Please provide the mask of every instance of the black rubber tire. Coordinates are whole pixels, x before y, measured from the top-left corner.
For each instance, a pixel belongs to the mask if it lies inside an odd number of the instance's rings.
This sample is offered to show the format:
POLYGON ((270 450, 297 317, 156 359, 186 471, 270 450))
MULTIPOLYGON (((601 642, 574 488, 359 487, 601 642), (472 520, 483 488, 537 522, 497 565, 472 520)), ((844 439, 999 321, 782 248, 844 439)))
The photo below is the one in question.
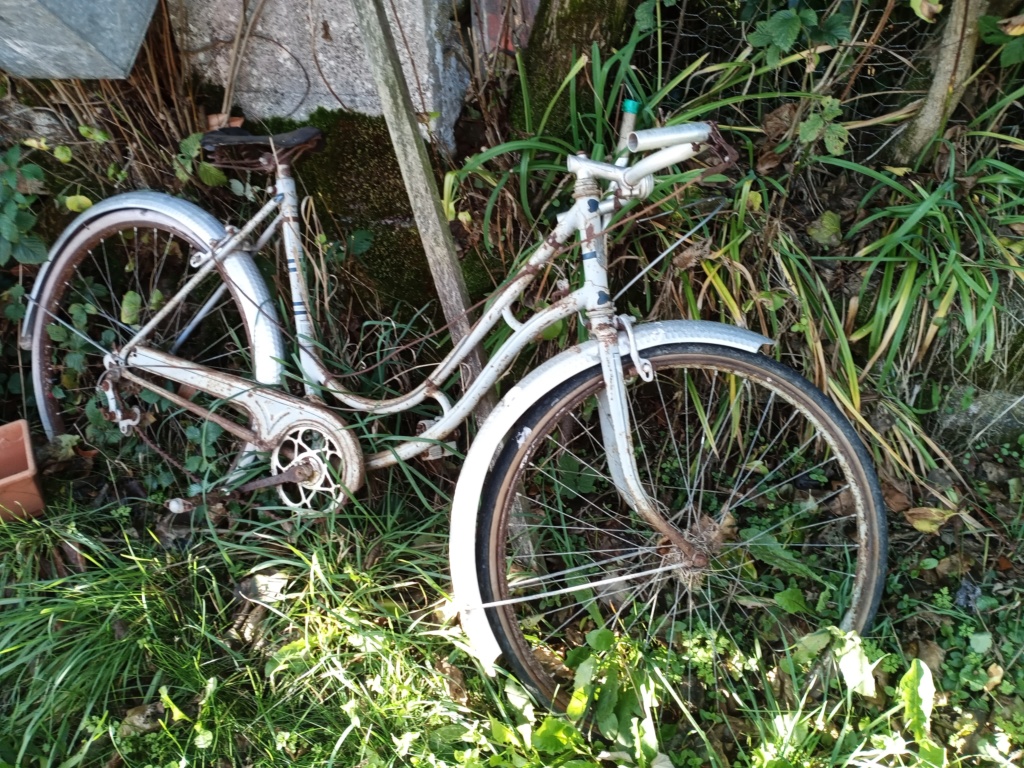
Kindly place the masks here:
MULTIPOLYGON (((68 434, 126 464, 143 479, 148 491, 160 491, 184 484, 173 492, 196 492, 227 476, 244 446, 237 437, 156 395, 124 382, 115 384, 126 414, 138 407, 142 422, 129 437, 101 417, 108 404, 96 387, 104 371, 103 354, 123 344, 195 273, 188 260, 192 252, 206 250, 202 236, 170 215, 128 206, 100 214, 72 232, 55 258, 40 293, 32 340, 32 375, 37 407, 49 438, 68 434)), ((251 375, 251 345, 236 298, 229 289, 175 354, 184 359, 243 376, 251 375)), ((151 336, 146 345, 169 351, 177 334, 224 281, 220 265, 151 336)), ((189 399, 245 426, 249 419, 239 410, 200 393, 186 393, 189 399)))
POLYGON ((635 451, 644 487, 690 541, 708 556, 706 568, 679 561, 679 551, 653 533, 619 497, 607 474, 594 396, 603 386, 599 366, 580 373, 539 400, 509 431, 484 483, 476 542, 481 599, 508 666, 538 700, 556 709, 566 709, 576 686, 575 673, 584 657, 597 657, 603 670, 619 663, 618 679, 635 673, 642 658, 660 665, 695 706, 716 689, 714 679, 736 679, 744 653, 764 664, 769 653, 780 658, 800 637, 832 625, 864 632, 877 610, 884 583, 887 546, 884 504, 869 454, 846 419, 830 400, 793 370, 765 356, 713 345, 675 344, 642 351, 657 371, 655 382, 646 385, 625 362, 635 451), (674 444, 674 454, 649 455, 646 439, 674 444), (770 482, 770 493, 751 496, 758 480, 770 482), (651 482, 651 467, 665 484, 651 482), (804 440, 812 429, 823 439, 804 440))

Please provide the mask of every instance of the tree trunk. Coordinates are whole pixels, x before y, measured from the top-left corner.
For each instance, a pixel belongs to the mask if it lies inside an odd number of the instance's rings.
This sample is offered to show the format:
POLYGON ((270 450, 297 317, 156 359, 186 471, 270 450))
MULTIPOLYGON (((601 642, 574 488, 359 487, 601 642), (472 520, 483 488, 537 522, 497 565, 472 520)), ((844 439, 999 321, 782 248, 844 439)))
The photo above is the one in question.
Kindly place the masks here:
POLYGON ((942 33, 932 66, 932 81, 921 107, 894 148, 892 162, 899 165, 911 164, 933 138, 939 134, 963 95, 967 79, 971 73, 979 35, 978 20, 989 9, 989 0, 957 0, 949 4, 949 15, 942 33))
MULTIPOLYGON (((619 44, 631 29, 631 24, 627 24, 631 0, 542 0, 524 57, 527 91, 535 116, 542 114, 575 61, 581 55, 590 53, 592 44, 596 42, 602 51, 607 51, 619 44)), ((546 131, 557 134, 569 124, 568 96, 563 93, 560 104, 553 110, 546 131)), ((522 101, 512 108, 512 122, 518 129, 525 129, 522 101)))

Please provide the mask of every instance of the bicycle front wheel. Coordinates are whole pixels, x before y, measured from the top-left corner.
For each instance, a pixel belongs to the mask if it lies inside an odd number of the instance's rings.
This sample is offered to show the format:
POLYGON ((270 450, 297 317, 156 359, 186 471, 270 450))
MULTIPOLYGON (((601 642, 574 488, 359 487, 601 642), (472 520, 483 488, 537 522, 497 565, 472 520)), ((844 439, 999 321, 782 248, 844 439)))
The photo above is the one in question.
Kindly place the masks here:
MULTIPOLYGON (((38 409, 48 436, 71 435, 118 460, 145 483, 147 491, 160 491, 183 482, 195 491, 229 475, 245 444, 223 428, 161 395, 166 391, 244 426, 250 421, 242 411, 199 392, 187 391, 148 372, 144 377, 156 385, 155 391, 107 374, 103 356, 119 350, 192 277, 191 254, 207 249, 200 235, 170 215, 149 210, 129 208, 109 210, 81 226, 67 238, 65 246, 56 254, 41 292, 32 339, 33 382, 38 409), (126 418, 137 416, 138 423, 127 437, 109 420, 111 400, 99 387, 103 382, 126 418)), ((146 340, 145 345, 176 354, 185 366, 192 362, 245 377, 251 370, 250 343, 236 298, 216 271, 177 306, 146 340)))
POLYGON ((886 541, 883 500, 867 452, 847 421, 824 395, 789 368, 763 356, 717 346, 678 343, 644 351, 656 371, 650 384, 626 369, 634 452, 642 483, 663 514, 707 561, 699 568, 639 518, 617 493, 602 440, 596 398, 604 384, 599 367, 585 371, 551 392, 522 417, 507 437, 485 483, 476 545, 481 591, 493 631, 513 672, 543 703, 565 710, 575 695, 590 707, 595 690, 616 700, 630 678, 635 696, 643 684, 672 685, 679 700, 704 709, 732 702, 746 670, 771 667, 786 654, 798 660, 820 649, 823 632, 801 646, 800 639, 830 626, 864 631, 877 609, 885 574, 886 541))

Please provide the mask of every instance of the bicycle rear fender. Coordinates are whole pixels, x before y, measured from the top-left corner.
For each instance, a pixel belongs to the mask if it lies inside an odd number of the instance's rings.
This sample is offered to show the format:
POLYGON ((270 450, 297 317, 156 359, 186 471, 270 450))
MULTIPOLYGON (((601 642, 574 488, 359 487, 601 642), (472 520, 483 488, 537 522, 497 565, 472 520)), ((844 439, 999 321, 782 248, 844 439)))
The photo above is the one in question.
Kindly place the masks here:
MULTIPOLYGON (((504 438, 523 414, 547 393, 575 375, 600 364, 596 341, 589 341, 565 351, 542 364, 507 392, 483 425, 472 444, 464 462, 453 500, 450 539, 450 568, 453 584, 453 600, 463 628, 469 639, 469 649, 491 674, 500 650, 485 613, 477 580, 476 543, 479 507, 485 479, 504 438)), ((757 352, 761 346, 775 343, 768 338, 748 330, 713 322, 680 320, 651 323, 635 326, 634 334, 639 352, 666 344, 685 343, 711 344, 757 352)), ((630 350, 627 335, 619 333, 619 351, 623 358, 629 359, 630 350)))
MULTIPOLYGON (((172 218, 197 235, 205 246, 226 236, 224 226, 212 215, 190 202, 155 191, 136 191, 113 196, 94 205, 79 215, 64 231, 52 247, 34 282, 18 342, 23 349, 30 349, 39 295, 52 265, 69 240, 104 214, 117 210, 134 210, 159 213, 172 218)), ((262 384, 278 384, 284 379, 282 362, 286 357, 284 340, 270 293, 250 253, 237 251, 223 259, 223 267, 230 280, 230 287, 241 309, 248 336, 252 343, 254 378, 262 384)))

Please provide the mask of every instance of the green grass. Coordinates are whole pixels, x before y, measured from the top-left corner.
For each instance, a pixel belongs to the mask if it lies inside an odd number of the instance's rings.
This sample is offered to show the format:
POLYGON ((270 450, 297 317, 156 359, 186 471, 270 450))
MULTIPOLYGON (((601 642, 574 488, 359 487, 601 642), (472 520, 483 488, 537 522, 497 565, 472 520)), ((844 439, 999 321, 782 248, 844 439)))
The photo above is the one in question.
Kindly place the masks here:
MULTIPOLYGON (((921 536, 894 567, 879 625, 863 645, 855 636, 832 643, 838 664, 818 668, 814 686, 799 665, 767 667, 755 657, 746 661, 742 676, 711 682, 732 705, 703 709, 672 674, 670 659, 623 658, 640 694, 620 712, 614 734, 539 709, 504 671, 491 679, 474 664, 448 606, 446 482, 409 470, 376 478, 369 496, 321 522, 276 520, 256 510, 238 511, 230 523, 163 527, 155 504, 134 498, 96 507, 58 497, 82 482, 51 484, 51 507, 43 519, 0 525, 0 578, 6 586, 0 604, 0 761, 9 765, 361 765, 572 766, 744 766, 921 765, 921 739, 944 748, 951 764, 971 764, 972 754, 1011 765, 1024 749, 1020 702, 1024 700, 1024 587, 1001 568, 991 533, 961 534, 956 544, 921 536), (950 566, 978 552, 981 595, 974 611, 955 605, 960 574, 950 566), (912 663, 915 655, 934 665, 935 708, 923 726, 912 663), (251 585, 255 575, 279 584, 261 600, 251 585), (995 664, 1002 679, 986 691, 995 664)), ((598 701, 616 666, 610 663, 596 670, 598 701)))

